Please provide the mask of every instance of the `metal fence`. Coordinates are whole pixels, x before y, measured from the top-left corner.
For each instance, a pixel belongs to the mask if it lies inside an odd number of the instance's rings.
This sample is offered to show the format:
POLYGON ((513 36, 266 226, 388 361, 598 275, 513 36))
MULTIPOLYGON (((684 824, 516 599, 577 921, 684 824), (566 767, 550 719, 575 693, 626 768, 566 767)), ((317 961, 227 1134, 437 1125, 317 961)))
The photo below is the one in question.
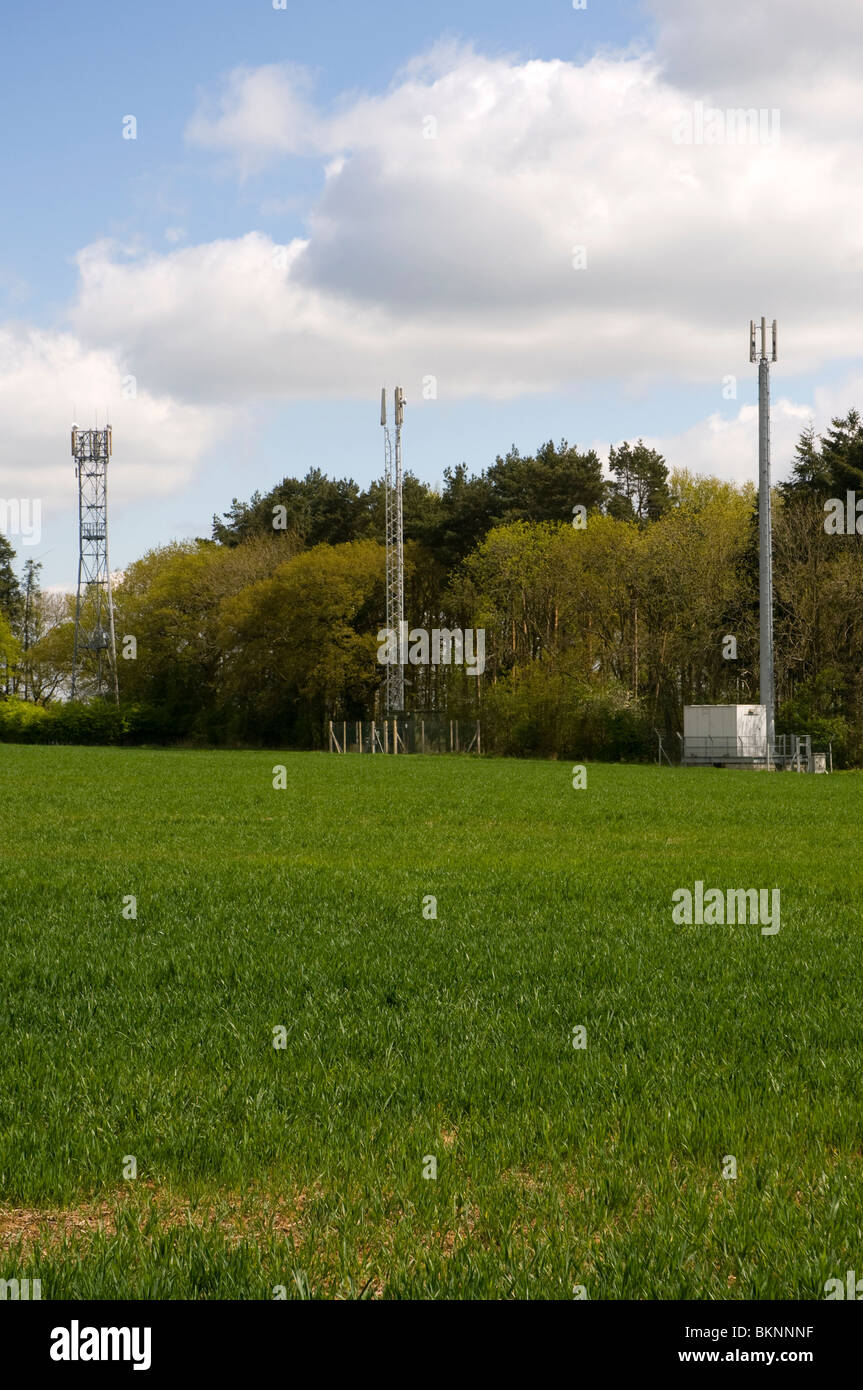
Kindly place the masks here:
MULTIPOLYGON (((777 735, 774 742, 757 749, 749 739, 728 737, 685 738, 677 732, 679 761, 685 766, 720 766, 818 773, 833 772, 832 743, 826 752, 816 752, 812 748, 810 735, 777 735)), ((673 765, 674 740, 671 735, 655 730, 658 740, 658 762, 673 765)))
POLYGON ((360 721, 354 720, 328 721, 328 750, 332 753, 381 753, 386 754, 429 753, 461 753, 482 754, 480 722, 451 719, 438 715, 402 714, 376 721, 360 721))

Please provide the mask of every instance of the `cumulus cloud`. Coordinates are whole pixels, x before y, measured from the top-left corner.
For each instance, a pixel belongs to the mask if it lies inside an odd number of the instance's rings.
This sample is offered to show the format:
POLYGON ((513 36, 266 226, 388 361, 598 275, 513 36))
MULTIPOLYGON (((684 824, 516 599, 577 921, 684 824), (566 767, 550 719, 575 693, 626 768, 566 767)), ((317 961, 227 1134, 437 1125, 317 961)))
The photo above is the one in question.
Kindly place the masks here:
MULTIPOLYGON (((844 104, 849 92, 845 79, 850 78, 859 109, 859 76, 863 59, 863 9, 847 0, 820 0, 816 8, 807 0, 735 0, 717 5, 716 0, 646 0, 657 22, 655 54, 669 80, 685 89, 709 89, 712 93, 745 100, 745 104, 781 103, 791 112, 807 112, 829 117, 837 113, 837 94, 844 104), (843 91, 836 92, 837 79, 843 91)), ((853 105, 844 106, 844 114, 859 132, 853 105)))
POLYGON ((519 63, 446 46, 410 64, 386 94, 327 111, 315 108, 310 79, 291 67, 233 73, 215 106, 202 107, 190 123, 188 139, 243 158, 311 151, 327 171, 323 188, 308 212, 305 236, 281 247, 263 231, 158 255, 132 256, 106 242, 88 248, 80 255, 81 289, 72 322, 95 343, 121 345, 152 388, 200 402, 254 397, 365 394, 383 374, 418 380, 433 374, 448 395, 511 396, 615 377, 629 384, 672 375, 691 380, 716 380, 745 361, 747 318, 764 310, 783 319, 783 365, 798 372, 856 350, 860 318, 853 293, 863 269, 860 193, 828 150, 807 138, 783 138, 779 145, 676 145, 671 134, 688 98, 648 57, 519 63))
POLYGON ((241 66, 226 75, 214 96, 204 95, 187 128, 187 137, 191 143, 216 150, 229 151, 240 157, 244 169, 250 171, 260 166, 268 155, 318 153, 325 145, 324 129, 311 102, 313 83, 311 74, 300 66, 291 64, 273 64, 254 68, 241 66))
MULTIPOLYGON (((685 468, 696 474, 718 476, 737 483, 758 481, 758 412, 757 405, 742 405, 734 417, 726 417, 717 412, 685 430, 649 441, 663 454, 671 468, 685 468)), ((802 431, 817 413, 813 407, 781 397, 771 403, 771 470, 774 483, 783 480, 790 473, 795 447, 802 431)))
MULTIPOLYGON (((463 46, 443 45, 409 63, 384 93, 321 102, 309 73, 290 64, 238 69, 198 105, 186 132, 189 146, 233 160, 241 176, 267 169, 261 202, 275 219, 292 198, 291 172, 298 157, 318 163, 322 183, 306 208, 302 235, 279 244, 278 225, 230 238, 148 252, 104 240, 79 254, 80 287, 69 314, 72 361, 88 381, 79 398, 98 400, 103 381, 134 372, 140 386, 135 419, 154 421, 160 410, 175 426, 153 447, 168 450, 163 476, 177 481, 174 451, 194 461, 230 412, 264 399, 373 396, 381 381, 401 379, 414 395, 433 376, 440 398, 508 398, 615 380, 624 392, 656 381, 715 382, 748 369, 747 319, 764 313, 781 321, 781 372, 815 373, 829 360, 858 355, 863 267, 863 198, 842 142, 863 108, 859 58, 863 18, 838 0, 824 0, 815 18, 800 0, 715 5, 704 0, 650 0, 658 22, 655 53, 598 56, 584 63, 488 57, 463 46), (673 134, 681 114, 702 98, 783 109, 780 143, 676 144, 673 134), (800 76, 807 53, 818 71, 817 87, 800 76)), ((668 443, 671 461, 726 473, 751 466, 753 421, 744 408, 734 422, 718 416, 668 443)), ((778 396, 776 428, 798 431, 798 406, 778 396)), ((40 375, 30 347, 16 338, 24 375, 40 375)), ((63 385, 63 426, 68 415, 69 388, 63 385)))
POLYGON ((5 496, 38 497, 48 511, 55 506, 68 507, 77 487, 71 455, 70 428, 76 409, 80 427, 103 427, 109 418, 122 445, 123 466, 112 474, 111 494, 120 504, 144 497, 167 495, 188 483, 206 447, 213 441, 219 427, 218 419, 210 412, 140 387, 134 397, 135 384, 125 367, 108 351, 86 347, 72 334, 5 326, 0 331, 0 423, 4 440, 3 487, 5 496))
MULTIPOLYGON (((758 481, 758 410, 756 404, 743 404, 732 416, 714 412, 683 430, 644 438, 645 442, 661 452, 671 468, 685 468, 697 474, 718 476, 737 483, 758 481)), ((817 434, 825 434, 834 418, 846 416, 853 402, 863 402, 863 372, 849 372, 838 383, 814 388, 810 399, 800 402, 782 394, 774 395, 771 401, 771 472, 774 483, 789 477, 794 462, 796 446, 804 429, 811 424, 817 434)), ((607 458, 607 446, 597 441, 593 446, 601 458, 607 458)))

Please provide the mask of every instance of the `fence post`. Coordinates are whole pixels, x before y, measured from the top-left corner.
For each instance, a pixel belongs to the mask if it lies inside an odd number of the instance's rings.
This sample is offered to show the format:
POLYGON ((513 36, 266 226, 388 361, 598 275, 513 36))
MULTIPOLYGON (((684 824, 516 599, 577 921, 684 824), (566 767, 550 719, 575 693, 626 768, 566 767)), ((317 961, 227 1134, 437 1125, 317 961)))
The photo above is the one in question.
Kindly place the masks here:
POLYGON ((328 750, 331 754, 333 750, 333 723, 331 719, 329 722, 329 743, 328 750))
POLYGON ((476 738, 477 748, 477 752, 478 756, 481 755, 481 737, 480 722, 478 719, 476 724, 477 733, 476 738))
POLYGON ((374 719, 371 722, 371 752, 373 755, 376 751, 376 725, 374 719))
POLYGON ((424 753, 425 751, 424 720, 423 719, 421 722, 421 752, 424 753))
POLYGON ((397 718, 394 716, 393 723, 393 751, 394 755, 398 753, 398 737, 397 718))
POLYGON ((384 752, 389 753, 389 720, 384 720, 384 752))

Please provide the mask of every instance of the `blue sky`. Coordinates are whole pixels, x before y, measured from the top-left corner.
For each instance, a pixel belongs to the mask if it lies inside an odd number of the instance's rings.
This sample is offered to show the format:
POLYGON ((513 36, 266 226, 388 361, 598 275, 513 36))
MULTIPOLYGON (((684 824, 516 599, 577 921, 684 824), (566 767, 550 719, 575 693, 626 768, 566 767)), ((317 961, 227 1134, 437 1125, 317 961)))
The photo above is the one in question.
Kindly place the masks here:
POLYGON ((40 497, 44 522, 38 546, 17 545, 20 559, 42 558, 46 585, 74 587, 76 486, 67 441, 73 408, 81 424, 113 418, 112 565, 118 569, 155 544, 208 531, 213 512, 312 465, 365 484, 382 469, 377 394, 384 380, 407 389, 406 464, 431 483, 462 459, 477 471, 515 442, 524 452, 551 436, 599 448, 642 434, 663 449, 670 464, 738 479, 754 475, 754 374, 746 358, 746 321, 762 313, 780 318, 783 350, 774 376, 776 473, 781 476, 802 425, 863 402, 860 344, 861 208, 859 176, 861 20, 838 0, 822 5, 816 32, 803 0, 717 6, 705 0, 606 0, 465 4, 231 3, 5 6, 0 161, 8 201, 0 237, 0 498, 40 497), (782 142, 752 147, 723 132, 714 149, 678 142, 672 123, 696 104, 782 109, 782 142), (137 122, 136 139, 122 138, 127 115, 137 122), (570 257, 585 245, 587 265, 576 270, 570 257), (421 399, 431 375, 436 398, 421 399))
MULTIPOLYGON (((391 5, 330 0, 325 4, 288 0, 286 10, 273 10, 270 0, 215 0, 211 3, 118 5, 107 0, 29 5, 12 1, 4 6, 3 34, 8 60, 0 90, 0 173, 13 194, 14 220, 3 219, 0 306, 6 314, 58 314, 75 289, 74 257, 80 247, 108 234, 145 237, 158 244, 170 216, 185 226, 192 241, 239 235, 257 225, 283 239, 302 232, 302 215, 260 217, 269 195, 265 177, 240 192, 214 173, 214 160, 184 147, 183 134, 199 90, 241 63, 252 67, 286 60, 312 68, 321 100, 335 100, 351 90, 385 90, 398 67, 445 35, 471 39, 488 52, 514 52, 524 57, 579 58, 603 44, 623 45, 652 31, 651 19, 631 0, 606 0, 576 14, 564 0, 527 6, 507 0, 391 5), (122 115, 136 113, 139 129, 136 143, 119 140, 122 115), (27 282, 27 299, 21 297, 20 281, 27 282)), ((301 162, 291 172, 290 192, 301 203, 321 185, 320 166, 301 162)))

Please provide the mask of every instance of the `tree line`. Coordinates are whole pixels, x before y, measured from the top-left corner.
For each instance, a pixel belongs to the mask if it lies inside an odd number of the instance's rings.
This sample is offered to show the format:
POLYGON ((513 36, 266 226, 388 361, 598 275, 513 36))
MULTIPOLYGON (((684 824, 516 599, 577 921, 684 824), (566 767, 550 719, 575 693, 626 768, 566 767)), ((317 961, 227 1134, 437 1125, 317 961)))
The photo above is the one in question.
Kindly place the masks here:
MULTIPOLYGON (((684 703, 758 701, 758 522, 756 489, 669 470, 663 457, 640 440, 611 450, 607 478, 598 456, 561 440, 523 457, 515 447, 479 474, 448 467, 439 490, 408 474, 404 485, 406 614, 411 629, 483 629, 486 671, 477 679, 455 664, 407 667, 407 710, 482 720, 484 749, 514 755, 646 758, 655 755, 657 729, 675 744, 684 703)), ((266 746, 321 747, 328 721, 381 716, 383 674, 377 655, 385 608, 384 499, 381 481, 365 490, 312 469, 213 517, 211 536, 154 549, 127 567, 115 587, 121 703, 119 712, 69 707, 74 600, 41 592, 37 564, 16 575, 12 547, 0 537, 0 650, 6 698, 0 703, 0 735, 25 738, 94 737, 266 746)), ((825 502, 863 485, 863 423, 853 409, 820 437, 809 427, 799 438, 788 482, 774 490, 774 554, 777 729, 832 742, 836 760, 863 762, 863 566, 859 536, 825 530, 825 502)))

